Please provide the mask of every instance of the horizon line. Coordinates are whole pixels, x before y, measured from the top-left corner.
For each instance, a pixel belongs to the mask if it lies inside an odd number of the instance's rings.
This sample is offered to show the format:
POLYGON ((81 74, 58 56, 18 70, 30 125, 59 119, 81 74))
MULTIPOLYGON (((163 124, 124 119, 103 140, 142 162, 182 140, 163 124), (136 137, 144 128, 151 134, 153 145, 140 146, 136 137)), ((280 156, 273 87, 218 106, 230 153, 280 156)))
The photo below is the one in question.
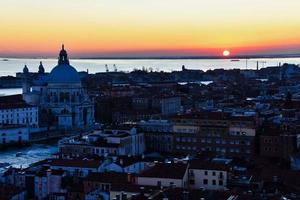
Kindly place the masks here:
MULTIPOLYGON (((72 59, 81 59, 85 60, 90 59, 243 59, 264 58, 293 58, 300 57, 300 53, 292 53, 288 54, 285 53, 281 54, 244 54, 228 56, 205 56, 185 55, 179 56, 181 55, 171 56, 149 56, 118 56, 92 56, 90 57, 86 56, 80 57, 82 56, 74 57, 69 57, 72 59)), ((29 56, 6 56, 0 55, 1 60, 2 59, 57 59, 57 57, 29 56)))

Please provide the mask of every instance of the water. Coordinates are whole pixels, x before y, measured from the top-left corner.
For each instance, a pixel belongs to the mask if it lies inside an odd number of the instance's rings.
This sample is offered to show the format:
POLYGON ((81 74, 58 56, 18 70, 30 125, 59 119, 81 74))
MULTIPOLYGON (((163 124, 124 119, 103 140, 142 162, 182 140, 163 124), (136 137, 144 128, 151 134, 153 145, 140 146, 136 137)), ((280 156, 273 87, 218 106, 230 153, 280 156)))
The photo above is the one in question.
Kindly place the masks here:
POLYGON ((7 89, 0 89, 0 96, 6 96, 10 95, 21 94, 22 92, 22 88, 11 88, 7 89))
MULTIPOLYGON (((19 168, 22 167, 27 167, 31 164, 35 162, 37 162, 47 158, 51 158, 53 156, 52 154, 56 153, 58 149, 56 144, 36 144, 29 147, 27 147, 19 149, 11 149, 4 151, 0 151, 0 164, 7 163, 8 163, 7 167, 10 166, 19 168), (17 153, 21 156, 16 157, 16 153, 17 153)), ((1 170, 4 167, 0 167, 1 170)))
MULTIPOLYGON (((229 59, 71 59, 71 64, 79 71, 85 71, 88 69, 90 73, 102 72, 106 71, 105 65, 107 64, 110 71, 114 71, 114 64, 119 71, 124 71, 126 72, 131 71, 134 69, 151 68, 155 71, 159 71, 163 70, 168 72, 176 70, 181 70, 182 64, 188 69, 200 69, 206 71, 206 70, 219 68, 230 69, 237 68, 246 69, 246 60, 242 59, 237 62, 233 62, 229 59)), ((15 75, 16 72, 21 72, 26 63, 30 71, 35 72, 38 70, 39 62, 42 61, 45 68, 46 72, 50 72, 53 67, 57 64, 57 59, 10 59, 9 58, 7 62, 0 58, 0 76, 11 75, 15 75)), ((280 63, 285 63, 300 64, 300 58, 270 58, 266 59, 263 58, 259 59, 247 59, 247 69, 256 69, 257 60, 259 63, 259 67, 276 66, 280 63)))

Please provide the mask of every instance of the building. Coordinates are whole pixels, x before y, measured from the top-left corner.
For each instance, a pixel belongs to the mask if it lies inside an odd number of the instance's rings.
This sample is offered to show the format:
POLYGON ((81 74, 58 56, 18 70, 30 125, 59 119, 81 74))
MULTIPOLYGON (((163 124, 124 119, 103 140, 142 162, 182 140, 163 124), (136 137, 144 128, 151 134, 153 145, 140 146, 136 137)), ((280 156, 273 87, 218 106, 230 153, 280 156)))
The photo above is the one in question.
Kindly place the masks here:
POLYGON ((152 167, 148 169, 143 171, 142 173, 138 175, 137 180, 137 184, 140 185, 152 186, 165 187, 175 187, 184 188, 188 187, 188 164, 180 163, 157 163, 152 167))
POLYGON ((151 152, 153 152, 172 153, 174 149, 174 139, 173 126, 169 121, 165 120, 150 120, 146 121, 142 121, 138 123, 138 127, 144 132, 145 137, 145 141, 146 151, 151 152))
POLYGON ((162 98, 161 101, 161 109, 162 115, 168 116, 174 114, 178 113, 180 111, 181 107, 181 98, 179 97, 170 97, 166 98, 162 98))
POLYGON ((285 132, 280 130, 280 128, 275 126, 271 126, 267 127, 264 127, 260 136, 259 137, 259 151, 261 156, 265 157, 274 158, 278 158, 286 160, 289 160, 291 155, 295 152, 297 147, 296 146, 297 135, 285 132))
MULTIPOLYGON (((23 98, 28 104, 40 107, 40 112, 42 116, 47 116, 46 118, 49 125, 54 125, 61 129, 82 128, 87 127, 92 125, 94 121, 94 107, 93 103, 83 88, 81 84, 80 76, 79 75, 75 68, 70 65, 68 55, 63 45, 60 52, 57 66, 53 68, 50 73, 43 76, 40 76, 36 79, 31 80, 28 68, 25 66, 23 70, 23 98)), ((40 73, 38 74, 42 74, 45 72, 41 69, 39 69, 40 73)))
POLYGON ((0 199, 3 200, 26 200, 26 191, 24 189, 16 187, 13 185, 6 185, 4 186, 0 186, 0 199))
POLYGON ((229 168, 221 164, 210 162, 199 160, 192 160, 189 167, 189 187, 192 189, 196 189, 217 190, 226 190, 228 175, 229 168))
POLYGON ((116 128, 105 128, 102 130, 95 131, 91 134, 85 137, 73 138, 75 137, 63 139, 59 142, 59 153, 64 157, 72 157, 97 155, 100 156, 109 156, 107 155, 116 156, 125 156, 129 155, 134 156, 138 156, 143 154, 145 150, 144 138, 144 134, 142 132, 138 132, 135 128, 126 128, 122 129, 120 127, 116 128))
POLYGON ((93 191, 97 189, 101 189, 101 191, 109 192, 112 186, 115 185, 124 185, 134 183, 134 179, 132 175, 126 173, 106 172, 104 173, 90 173, 84 180, 83 184, 85 193, 88 193, 93 191))
POLYGON ((43 169, 39 171, 34 178, 34 189, 35 199, 40 200, 46 199, 50 194, 55 193, 59 193, 63 191, 61 188, 62 188, 62 182, 63 176, 65 172, 62 170, 57 170, 43 169))
POLYGON ((29 128, 25 126, 19 125, 0 125, 0 147, 1 145, 20 144, 25 143, 29 141, 29 128))
POLYGON ((198 141, 199 129, 199 121, 196 115, 195 116, 189 115, 178 115, 180 116, 175 116, 171 118, 171 121, 173 125, 174 139, 174 151, 178 153, 194 153, 199 152, 199 145, 198 141))
POLYGON ((183 115, 172 116, 171 121, 173 124, 173 129, 175 134, 174 139, 174 148, 176 152, 184 153, 209 152, 219 155, 225 155, 231 157, 239 157, 250 158, 255 152, 256 122, 255 117, 243 116, 232 116, 231 114, 223 112, 200 112, 198 113, 194 113, 183 115))
POLYGON ((13 125, 21 125, 28 126, 34 128, 40 127, 39 126, 39 111, 37 106, 30 105, 23 101, 21 95, 10 95, 12 96, 8 96, 0 97, 0 124, 13 125))
POLYGON ((94 172, 99 172, 102 162, 101 160, 87 159, 54 159, 49 163, 51 171, 52 170, 61 170, 65 171, 68 176, 75 176, 84 177, 88 175, 89 173, 94 172))

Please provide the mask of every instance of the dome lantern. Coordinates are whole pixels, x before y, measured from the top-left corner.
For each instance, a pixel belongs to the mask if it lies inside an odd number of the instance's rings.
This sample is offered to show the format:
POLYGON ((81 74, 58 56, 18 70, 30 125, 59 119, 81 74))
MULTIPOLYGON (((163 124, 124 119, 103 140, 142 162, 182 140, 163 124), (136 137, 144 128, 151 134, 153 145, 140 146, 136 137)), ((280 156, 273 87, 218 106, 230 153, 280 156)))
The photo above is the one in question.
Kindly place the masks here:
POLYGON ((60 65, 61 64, 65 64, 69 65, 69 61, 67 53, 65 49, 64 48, 64 44, 62 44, 62 48, 60 52, 59 57, 58 64, 60 65))
POLYGON ((52 69, 52 70, 49 75, 48 83, 51 84, 61 84, 65 85, 74 84, 81 84, 80 77, 76 69, 69 64, 69 61, 67 53, 65 49, 64 50, 64 45, 62 45, 62 48, 59 54, 58 65, 52 69))

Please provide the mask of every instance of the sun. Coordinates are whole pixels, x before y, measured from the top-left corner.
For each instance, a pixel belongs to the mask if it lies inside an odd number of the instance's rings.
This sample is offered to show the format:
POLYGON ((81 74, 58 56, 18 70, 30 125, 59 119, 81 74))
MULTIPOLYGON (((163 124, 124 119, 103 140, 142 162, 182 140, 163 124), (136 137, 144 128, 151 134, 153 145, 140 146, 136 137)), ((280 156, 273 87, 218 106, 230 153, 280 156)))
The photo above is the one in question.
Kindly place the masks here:
POLYGON ((226 57, 230 56, 230 51, 226 50, 223 51, 223 56, 226 57))

